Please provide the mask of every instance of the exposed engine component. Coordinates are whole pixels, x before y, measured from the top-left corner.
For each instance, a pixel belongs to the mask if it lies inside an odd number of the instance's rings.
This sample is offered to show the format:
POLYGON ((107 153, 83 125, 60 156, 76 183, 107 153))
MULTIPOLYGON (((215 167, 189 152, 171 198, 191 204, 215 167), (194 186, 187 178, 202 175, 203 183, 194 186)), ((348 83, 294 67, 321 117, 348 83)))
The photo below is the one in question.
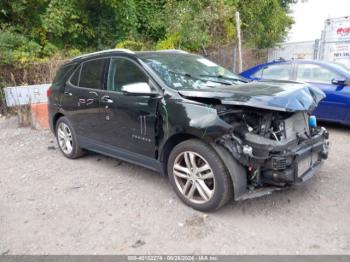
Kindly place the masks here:
POLYGON ((222 143, 243 166, 247 167, 249 181, 251 186, 256 187, 260 187, 265 185, 284 186, 289 184, 298 179, 298 174, 303 172, 300 166, 296 167, 295 163, 301 162, 305 158, 307 168, 316 164, 327 156, 329 150, 325 149, 320 151, 319 147, 321 146, 323 138, 328 139, 328 133, 315 125, 310 125, 310 118, 309 113, 305 111, 293 113, 251 109, 233 109, 229 110, 218 105, 216 108, 221 118, 226 122, 232 125, 232 132, 223 137, 222 143), (307 155, 300 157, 297 151, 302 152, 302 148, 309 147, 311 143, 316 151, 315 155, 307 155))
POLYGON ((243 110, 231 110, 227 111, 224 111, 220 113, 221 118, 227 122, 232 124, 234 133, 243 138, 246 132, 279 142, 295 140, 297 138, 302 140, 310 137, 310 130, 308 118, 308 114, 304 112, 291 113, 285 112, 255 111, 243 110))

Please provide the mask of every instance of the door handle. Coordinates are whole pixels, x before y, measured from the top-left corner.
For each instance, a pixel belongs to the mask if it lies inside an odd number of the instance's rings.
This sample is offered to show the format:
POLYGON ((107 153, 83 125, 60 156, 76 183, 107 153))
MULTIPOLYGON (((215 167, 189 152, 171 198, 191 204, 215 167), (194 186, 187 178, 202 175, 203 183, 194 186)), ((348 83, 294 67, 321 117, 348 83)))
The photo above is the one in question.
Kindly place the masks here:
POLYGON ((110 104, 114 103, 115 102, 111 99, 110 98, 108 95, 104 95, 106 96, 102 96, 101 99, 102 102, 110 104))
POLYGON ((95 94, 93 95, 98 96, 98 93, 94 91, 90 91, 89 94, 95 94))
POLYGON ((64 93, 65 94, 63 95, 72 96, 72 93, 70 92, 65 91, 64 93))

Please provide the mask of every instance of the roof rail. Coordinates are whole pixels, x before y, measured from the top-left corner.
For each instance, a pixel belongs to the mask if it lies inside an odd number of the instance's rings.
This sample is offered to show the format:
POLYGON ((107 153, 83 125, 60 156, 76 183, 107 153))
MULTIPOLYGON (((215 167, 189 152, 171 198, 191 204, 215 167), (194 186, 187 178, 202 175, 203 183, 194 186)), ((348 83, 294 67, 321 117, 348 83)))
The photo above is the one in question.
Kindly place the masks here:
POLYGON ((188 52, 183 50, 177 49, 165 49, 163 50, 157 50, 157 52, 176 52, 186 54, 188 54, 188 52))
POLYGON ((112 52, 123 52, 131 54, 135 54, 134 52, 128 49, 118 48, 114 49, 111 49, 103 50, 91 53, 81 55, 73 58, 72 61, 75 60, 82 58, 91 56, 99 54, 107 53, 112 52))

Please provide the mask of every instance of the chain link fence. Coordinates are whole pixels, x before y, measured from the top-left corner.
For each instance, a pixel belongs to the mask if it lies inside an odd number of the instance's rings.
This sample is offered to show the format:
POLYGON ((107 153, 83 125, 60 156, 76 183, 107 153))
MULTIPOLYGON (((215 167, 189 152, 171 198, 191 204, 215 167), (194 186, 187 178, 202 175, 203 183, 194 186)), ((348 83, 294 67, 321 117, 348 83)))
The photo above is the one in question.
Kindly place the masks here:
MULTIPOLYGON (((232 45, 227 45, 208 49, 207 51, 203 51, 202 54, 215 62, 236 73, 241 73, 236 70, 238 68, 237 64, 238 62, 236 58, 236 48, 232 45)), ((265 63, 268 58, 268 50, 245 48, 243 48, 242 53, 243 71, 251 67, 261 63, 265 63)))

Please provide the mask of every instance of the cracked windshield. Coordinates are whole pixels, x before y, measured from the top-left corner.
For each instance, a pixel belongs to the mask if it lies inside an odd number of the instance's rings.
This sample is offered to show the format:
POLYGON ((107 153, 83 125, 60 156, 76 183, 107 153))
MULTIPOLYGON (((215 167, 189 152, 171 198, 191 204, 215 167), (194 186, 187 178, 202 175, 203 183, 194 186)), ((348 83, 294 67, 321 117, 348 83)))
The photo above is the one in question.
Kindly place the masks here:
POLYGON ((163 54, 153 54, 151 55, 141 55, 141 57, 157 74, 169 87, 180 90, 181 89, 196 89, 213 88, 224 85, 233 85, 246 82, 243 78, 205 58, 197 55, 183 54, 171 54, 167 55, 163 54))

